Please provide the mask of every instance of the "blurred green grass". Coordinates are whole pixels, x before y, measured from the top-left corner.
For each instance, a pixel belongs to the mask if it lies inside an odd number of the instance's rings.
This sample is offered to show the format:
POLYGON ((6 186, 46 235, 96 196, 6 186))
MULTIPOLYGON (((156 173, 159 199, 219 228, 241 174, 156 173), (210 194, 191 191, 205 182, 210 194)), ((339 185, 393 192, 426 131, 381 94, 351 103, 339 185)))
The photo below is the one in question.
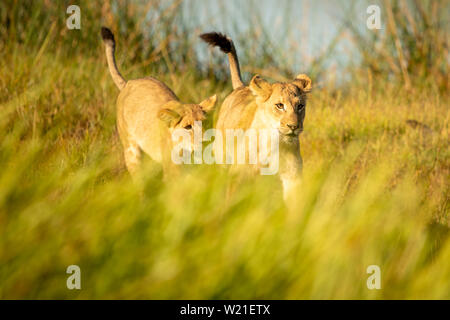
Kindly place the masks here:
MULTIPOLYGON (((2 114, 0 121, 0 190, 0 299, 108 299, 113 298, 136 299, 385 299, 450 298, 449 181, 450 166, 448 94, 433 86, 404 89, 400 82, 378 79, 369 85, 350 82, 341 87, 322 88, 313 92, 308 103, 305 130, 300 139, 304 165, 304 177, 297 194, 287 207, 283 202, 280 184, 275 177, 258 177, 244 182, 226 201, 227 186, 235 179, 220 167, 202 166, 189 167, 176 181, 162 181, 160 167, 148 161, 140 183, 133 182, 125 170, 115 126, 115 99, 118 93, 108 73, 99 35, 79 33, 80 50, 74 50, 67 36, 61 37, 51 23, 42 21, 48 28, 38 29, 25 38, 10 33, 0 44, 0 107, 2 114), (80 265, 82 290, 67 290, 65 269, 72 264, 80 265), (366 285, 368 265, 380 265, 382 290, 369 290, 366 285), (430 132, 408 126, 407 119, 414 119, 429 126, 430 132)), ((133 68, 126 53, 134 46, 125 47, 126 36, 118 38, 118 59, 127 79, 153 73, 171 86, 183 101, 199 101, 201 97, 218 93, 221 102, 230 90, 229 80, 213 75, 207 77, 192 63, 177 61, 175 69, 167 73, 169 57, 178 55, 177 49, 153 65, 133 68)), ((40 20, 38 12, 27 20, 37 24, 40 20)), ((146 59, 135 57, 137 65, 146 59)), ((92 15, 100 14, 92 8, 92 15)))

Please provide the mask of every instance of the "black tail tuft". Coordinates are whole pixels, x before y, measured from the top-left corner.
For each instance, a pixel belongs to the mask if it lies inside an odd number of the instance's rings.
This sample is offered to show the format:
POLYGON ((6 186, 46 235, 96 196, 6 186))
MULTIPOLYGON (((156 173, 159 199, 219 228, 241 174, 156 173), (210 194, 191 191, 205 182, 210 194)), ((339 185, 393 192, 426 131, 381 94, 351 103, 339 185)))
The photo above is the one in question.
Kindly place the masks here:
POLYGON ((205 33, 201 35, 200 36, 201 39, 207 43, 212 46, 217 46, 225 53, 229 53, 232 51, 233 45, 231 39, 226 36, 226 35, 220 33, 214 32, 210 32, 212 33, 205 33))
POLYGON ((101 34, 102 38, 105 42, 108 41, 112 41, 113 44, 115 42, 113 32, 112 34, 111 30, 105 27, 102 27, 101 30, 101 34))

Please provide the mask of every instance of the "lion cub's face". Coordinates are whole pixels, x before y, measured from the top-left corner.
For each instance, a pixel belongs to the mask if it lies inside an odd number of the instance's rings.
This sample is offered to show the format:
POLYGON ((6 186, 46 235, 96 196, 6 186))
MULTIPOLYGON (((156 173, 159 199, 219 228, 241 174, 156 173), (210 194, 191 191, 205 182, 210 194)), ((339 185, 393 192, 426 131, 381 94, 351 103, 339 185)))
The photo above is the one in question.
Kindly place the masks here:
POLYGON ((201 122, 206 119, 206 114, 213 110, 217 99, 216 94, 203 101, 199 104, 183 104, 177 101, 172 101, 164 105, 158 114, 159 119, 163 121, 168 128, 168 130, 171 135, 176 130, 183 130, 191 136, 190 143, 182 148, 191 151, 193 150, 194 140, 194 130, 201 132, 200 123, 201 122))
POLYGON ((311 89, 311 79, 302 73, 293 81, 289 83, 276 83, 272 84, 256 75, 251 81, 249 88, 256 97, 258 108, 261 108, 264 114, 264 122, 270 127, 279 131, 281 135, 287 138, 296 138, 303 130, 303 122, 305 117, 306 99, 306 95, 311 89))

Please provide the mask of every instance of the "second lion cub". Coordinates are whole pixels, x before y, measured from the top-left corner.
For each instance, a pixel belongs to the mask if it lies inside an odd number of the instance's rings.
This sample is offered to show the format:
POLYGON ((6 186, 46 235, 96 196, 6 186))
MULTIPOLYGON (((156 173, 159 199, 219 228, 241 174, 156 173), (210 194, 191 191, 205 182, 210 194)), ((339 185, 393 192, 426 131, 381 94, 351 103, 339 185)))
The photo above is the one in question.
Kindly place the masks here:
MULTIPOLYGON (((303 122, 305 118, 307 95, 311 90, 311 80, 306 74, 300 74, 290 82, 284 83, 280 82, 272 84, 257 75, 253 77, 248 87, 242 82, 236 50, 231 39, 220 33, 213 32, 201 35, 202 39, 210 45, 219 47, 222 51, 228 55, 230 67, 233 92, 228 95, 222 104, 215 128, 225 132, 230 129, 251 129, 259 131, 266 130, 278 130, 280 139, 279 144, 279 160, 280 164, 279 175, 283 185, 284 197, 287 198, 288 193, 294 190, 299 180, 302 167, 302 159, 300 153, 299 135, 303 130, 303 122)), ((245 149, 245 143, 243 139, 241 149, 245 149)))
POLYGON ((135 172, 139 166, 142 150, 154 160, 164 164, 170 161, 172 145, 171 133, 176 129, 187 130, 191 136, 191 145, 182 147, 187 150, 192 151, 193 135, 193 130, 197 123, 205 119, 205 115, 212 110, 216 102, 216 94, 198 104, 184 104, 180 102, 174 92, 163 83, 152 77, 126 81, 119 72, 115 60, 115 42, 113 33, 107 28, 102 27, 101 34, 105 44, 108 67, 114 82, 121 91, 117 100, 117 126, 120 138, 124 148, 124 155, 127 168, 131 173, 135 172))

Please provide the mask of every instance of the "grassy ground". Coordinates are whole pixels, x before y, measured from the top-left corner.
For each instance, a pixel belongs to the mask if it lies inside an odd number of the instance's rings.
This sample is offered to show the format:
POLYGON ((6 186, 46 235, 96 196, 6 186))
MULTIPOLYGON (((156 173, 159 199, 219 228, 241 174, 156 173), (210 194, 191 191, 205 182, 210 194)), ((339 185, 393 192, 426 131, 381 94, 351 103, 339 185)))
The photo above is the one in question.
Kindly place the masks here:
MULTIPOLYGON (((450 298, 449 180, 450 166, 448 94, 432 86, 406 90, 403 86, 387 81, 376 81, 330 89, 325 86, 313 92, 308 105, 304 132, 300 138, 304 165, 304 180, 289 208, 282 202, 281 185, 274 177, 258 177, 241 185, 228 203, 223 200, 230 177, 224 170, 210 166, 189 167, 179 180, 163 182, 159 166, 147 162, 141 184, 133 183, 125 170, 115 126, 115 101, 118 91, 109 76, 100 41, 82 54, 68 54, 72 47, 49 26, 47 36, 34 40, 10 41, 1 45, 0 74, 0 203, 0 298, 147 298, 269 298, 281 299, 318 298, 388 298, 450 298), (65 269, 73 263, 81 267, 82 290, 67 290, 65 269), (381 290, 369 290, 366 285, 368 265, 378 265, 381 270, 381 290), (407 125, 410 119, 424 123, 427 127, 407 125)), ((166 82, 185 102, 196 101, 217 92, 221 102, 230 90, 230 84, 214 77, 202 78, 194 67, 163 73, 150 64, 143 63, 133 68, 119 48, 118 59, 127 78, 151 74, 166 82)), ((160 68, 170 68, 170 61, 161 57, 160 68)))

